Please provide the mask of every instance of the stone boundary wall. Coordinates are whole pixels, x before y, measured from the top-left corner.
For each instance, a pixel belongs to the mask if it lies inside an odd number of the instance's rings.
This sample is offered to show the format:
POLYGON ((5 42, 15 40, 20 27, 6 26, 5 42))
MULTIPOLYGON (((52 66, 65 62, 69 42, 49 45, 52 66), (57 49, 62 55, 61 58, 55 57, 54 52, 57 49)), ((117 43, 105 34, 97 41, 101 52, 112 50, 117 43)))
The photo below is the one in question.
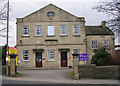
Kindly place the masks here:
POLYGON ((120 79, 120 70, 119 72, 120 68, 119 66, 102 66, 88 65, 79 65, 78 67, 79 69, 78 70, 80 78, 84 78, 97 79, 120 79))

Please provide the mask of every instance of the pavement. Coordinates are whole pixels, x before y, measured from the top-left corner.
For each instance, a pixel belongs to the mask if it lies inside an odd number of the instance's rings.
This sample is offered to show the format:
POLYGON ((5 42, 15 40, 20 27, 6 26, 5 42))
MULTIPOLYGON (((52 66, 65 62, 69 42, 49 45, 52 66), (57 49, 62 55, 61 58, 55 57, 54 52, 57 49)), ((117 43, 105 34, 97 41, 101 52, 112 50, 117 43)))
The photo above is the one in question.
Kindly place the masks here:
MULTIPOLYGON (((44 82, 44 84, 49 83, 53 83, 51 84, 55 83, 58 84, 56 83, 61 84, 118 84, 118 80, 114 80, 100 79, 87 79, 73 80, 71 76, 70 77, 70 72, 74 71, 72 70, 74 69, 59 69, 57 70, 18 70, 19 74, 20 73, 24 75, 21 77, 14 77, 14 78, 12 77, 2 76, 3 83, 6 84, 4 83, 10 84, 10 81, 14 80, 13 81, 23 82, 22 85, 23 83, 24 85, 24 81, 26 81, 25 83, 29 82, 31 82, 29 81, 34 82, 33 84, 35 84, 36 81, 36 84, 39 82, 43 84, 44 82)), ((17 83, 17 84, 21 84, 21 83, 17 83)))

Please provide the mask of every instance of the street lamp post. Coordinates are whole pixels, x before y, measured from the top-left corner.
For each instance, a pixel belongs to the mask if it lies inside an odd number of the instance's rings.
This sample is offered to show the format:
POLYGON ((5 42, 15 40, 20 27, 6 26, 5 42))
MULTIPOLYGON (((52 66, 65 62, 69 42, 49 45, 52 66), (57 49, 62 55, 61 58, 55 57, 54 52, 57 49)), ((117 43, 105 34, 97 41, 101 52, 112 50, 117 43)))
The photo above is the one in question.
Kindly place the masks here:
POLYGON ((6 75, 8 76, 9 75, 8 66, 8 42, 9 30, 9 0, 8 0, 7 5, 8 3, 7 10, 7 44, 6 57, 6 75))

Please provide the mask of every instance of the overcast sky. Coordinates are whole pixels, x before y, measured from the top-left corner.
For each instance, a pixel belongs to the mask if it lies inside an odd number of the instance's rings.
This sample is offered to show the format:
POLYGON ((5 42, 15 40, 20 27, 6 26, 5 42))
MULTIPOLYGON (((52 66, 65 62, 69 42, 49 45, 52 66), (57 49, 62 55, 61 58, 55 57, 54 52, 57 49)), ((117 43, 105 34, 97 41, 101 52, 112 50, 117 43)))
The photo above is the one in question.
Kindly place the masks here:
MULTIPOLYGON (((101 23, 101 21, 106 21, 110 18, 105 15, 107 14, 96 12, 98 11, 91 9, 96 6, 98 5, 96 4, 98 4, 100 0, 83 0, 85 1, 77 0, 10 0, 10 11, 11 9, 10 14, 10 31, 9 46, 13 46, 16 45, 16 18, 21 18, 41 8, 51 3, 63 9, 64 10, 69 12, 79 17, 85 17, 86 21, 86 25, 100 25, 101 23)), ((6 39, 0 37, 0 45, 4 45, 6 43, 6 39)))

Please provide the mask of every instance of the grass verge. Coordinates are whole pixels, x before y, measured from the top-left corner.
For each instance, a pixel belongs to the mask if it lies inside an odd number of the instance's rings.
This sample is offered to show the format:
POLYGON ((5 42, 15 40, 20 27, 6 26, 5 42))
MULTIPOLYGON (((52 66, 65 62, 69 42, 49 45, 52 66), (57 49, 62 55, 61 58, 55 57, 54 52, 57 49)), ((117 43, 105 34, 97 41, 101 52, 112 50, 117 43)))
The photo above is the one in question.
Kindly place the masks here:
POLYGON ((74 72, 72 72, 74 71, 70 72, 70 76, 71 76, 73 80, 74 78, 74 72))
POLYGON ((16 72, 16 77, 21 77, 24 76, 20 73, 16 72))

